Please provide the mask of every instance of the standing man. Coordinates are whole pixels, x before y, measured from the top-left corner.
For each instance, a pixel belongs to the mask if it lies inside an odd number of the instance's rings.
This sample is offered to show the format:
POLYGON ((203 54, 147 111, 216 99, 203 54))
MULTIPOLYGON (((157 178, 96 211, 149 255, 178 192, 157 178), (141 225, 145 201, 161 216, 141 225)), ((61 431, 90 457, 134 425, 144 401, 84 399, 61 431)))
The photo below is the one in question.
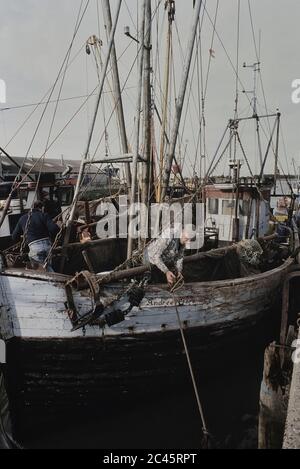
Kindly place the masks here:
POLYGON ((167 237, 166 231, 162 233, 160 237, 147 246, 144 252, 144 262, 152 266, 156 266, 159 270, 165 274, 167 281, 170 286, 174 284, 180 275, 182 275, 184 253, 188 244, 196 239, 195 227, 192 225, 186 225, 183 230, 179 233, 173 230, 167 237))
MULTIPOLYGON (((23 234, 24 240, 28 245, 29 249, 29 258, 40 265, 44 264, 51 248, 51 240, 54 240, 59 231, 59 228, 57 224, 53 222, 49 215, 43 212, 43 203, 40 201, 35 201, 33 210, 20 218, 13 232, 12 236, 13 242, 18 242, 23 234)), ((51 272, 53 271, 50 262, 47 269, 47 270, 51 272)))

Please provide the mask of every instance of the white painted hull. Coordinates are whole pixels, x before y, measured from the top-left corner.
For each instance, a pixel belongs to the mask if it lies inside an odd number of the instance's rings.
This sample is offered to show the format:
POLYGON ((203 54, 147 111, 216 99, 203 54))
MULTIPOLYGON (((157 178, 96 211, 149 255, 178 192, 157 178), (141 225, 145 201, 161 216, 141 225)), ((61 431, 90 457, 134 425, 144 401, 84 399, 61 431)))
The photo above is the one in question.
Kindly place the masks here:
MULTIPOLYGON (((292 261, 288 260, 283 266, 265 273, 241 279, 187 284, 176 295, 180 317, 186 328, 214 328, 220 334, 229 327, 241 322, 250 320, 254 322, 272 307, 272 303, 280 291, 283 278, 292 261)), ((71 324, 66 312, 66 296, 63 279, 53 275, 27 271, 26 275, 18 271, 8 270, 0 276, 1 311, 0 320, 0 338, 7 340, 14 337, 26 339, 72 339, 83 336, 83 330, 71 331, 71 324)), ((178 329, 178 322, 173 298, 164 285, 147 287, 146 295, 139 308, 134 308, 122 323, 103 330, 96 326, 85 326, 84 338, 97 337, 135 336, 160 332, 164 333, 178 329)), ((88 312, 91 308, 91 301, 85 292, 79 292, 74 296, 79 313, 88 312)), ((119 291, 119 287, 112 285, 104 290, 110 295, 119 291)))

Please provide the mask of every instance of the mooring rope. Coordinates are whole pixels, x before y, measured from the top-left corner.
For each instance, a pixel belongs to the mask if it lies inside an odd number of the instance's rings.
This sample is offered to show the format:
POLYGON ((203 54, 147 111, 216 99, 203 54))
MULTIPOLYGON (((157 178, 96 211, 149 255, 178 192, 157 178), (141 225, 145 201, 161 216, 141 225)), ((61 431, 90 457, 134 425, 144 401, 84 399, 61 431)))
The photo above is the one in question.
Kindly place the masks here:
POLYGON ((187 344, 180 316, 178 309, 177 301, 175 295, 175 294, 172 290, 171 293, 173 299, 177 317, 181 336, 185 352, 186 357, 191 378, 198 408, 201 420, 202 426, 202 430, 204 438, 204 443, 207 448, 209 446, 209 442, 212 438, 208 430, 204 413, 203 407, 201 402, 197 385, 193 369, 187 344))

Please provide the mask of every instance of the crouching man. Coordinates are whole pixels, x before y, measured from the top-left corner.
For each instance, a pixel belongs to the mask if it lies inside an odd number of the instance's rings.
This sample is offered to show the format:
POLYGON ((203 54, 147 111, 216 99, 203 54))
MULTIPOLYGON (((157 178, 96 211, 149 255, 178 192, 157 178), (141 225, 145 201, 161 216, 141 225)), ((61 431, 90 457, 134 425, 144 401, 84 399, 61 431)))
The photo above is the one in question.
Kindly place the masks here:
POLYGON ((162 233, 159 238, 150 243, 145 249, 144 254, 144 263, 149 265, 150 267, 155 266, 166 276, 167 283, 171 286, 175 283, 182 274, 184 253, 189 243, 190 243, 196 239, 195 227, 192 225, 186 225, 181 232, 174 230, 167 230, 162 233))

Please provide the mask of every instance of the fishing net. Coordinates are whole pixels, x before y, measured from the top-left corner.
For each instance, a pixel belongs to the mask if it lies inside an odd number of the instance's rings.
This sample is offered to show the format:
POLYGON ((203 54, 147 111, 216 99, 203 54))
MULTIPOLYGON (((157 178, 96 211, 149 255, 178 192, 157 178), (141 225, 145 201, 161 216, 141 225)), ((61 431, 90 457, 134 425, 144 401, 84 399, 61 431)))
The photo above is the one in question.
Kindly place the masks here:
POLYGON ((259 266, 263 252, 263 250, 261 246, 257 240, 253 239, 249 240, 240 241, 237 245, 237 251, 239 258, 242 263, 248 264, 252 266, 259 266))

